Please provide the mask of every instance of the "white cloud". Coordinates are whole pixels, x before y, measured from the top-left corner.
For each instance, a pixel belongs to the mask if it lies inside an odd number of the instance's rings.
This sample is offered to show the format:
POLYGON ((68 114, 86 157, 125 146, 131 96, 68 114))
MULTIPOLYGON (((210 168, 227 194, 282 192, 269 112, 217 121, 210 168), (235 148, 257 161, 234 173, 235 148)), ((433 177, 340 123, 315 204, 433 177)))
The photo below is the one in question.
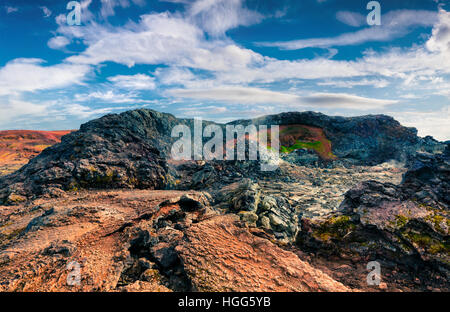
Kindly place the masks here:
POLYGON ((397 101, 391 100, 373 99, 350 94, 340 93, 315 93, 302 96, 295 94, 280 92, 257 88, 247 87, 236 87, 224 86, 224 87, 212 89, 171 89, 167 93, 175 97, 220 102, 227 102, 235 104, 260 104, 264 103, 271 104, 280 104, 289 108, 305 106, 318 108, 322 107, 352 109, 360 110, 379 109, 385 106, 397 103, 397 101))
MULTIPOLYGON (((68 104, 67 106, 66 104, 62 114, 69 117, 72 116, 74 117, 86 119, 95 116, 103 115, 111 112, 115 110, 118 108, 106 107, 95 109, 94 109, 90 107, 78 104, 68 104)), ((119 108, 118 109, 122 109, 123 108, 119 108)))
POLYGON ((393 112, 388 113, 400 122, 404 126, 414 127, 418 129, 418 135, 421 136, 432 135, 436 139, 443 141, 450 140, 450 127, 448 126, 450 123, 450 106, 448 105, 443 108, 439 110, 430 112, 413 111, 393 112))
POLYGON ((51 66, 41 66, 45 62, 40 59, 25 59, 16 59, 7 63, 4 67, 0 68, 0 95, 16 94, 20 92, 42 90, 60 88, 76 84, 80 84, 85 77, 92 69, 88 66, 63 63, 51 66))
MULTIPOLYGON (((402 36, 410 32, 415 26, 433 26, 437 19, 437 12, 421 10, 397 10, 386 13, 382 18, 383 22, 381 26, 377 27, 368 27, 355 32, 342 34, 336 37, 304 39, 282 42, 271 42, 259 43, 260 45, 265 46, 277 47, 288 50, 295 50, 314 47, 325 48, 339 46, 358 45, 366 42, 381 41, 388 41, 402 36)), ((340 19, 346 19, 349 23, 350 19, 347 12, 346 17, 340 19)))
POLYGON ((47 110, 50 104, 46 103, 42 104, 37 104, 25 101, 18 98, 12 98, 8 99, 2 99, 0 107, 0 124, 3 129, 7 128, 18 122, 21 119, 27 118, 30 116, 45 116, 47 110))
POLYGON ((394 100, 376 99, 363 97, 351 94, 339 93, 316 93, 311 95, 303 97, 302 102, 306 104, 309 104, 320 107, 337 108, 341 108, 361 110, 379 109, 384 107, 390 105, 398 103, 398 101, 394 100))
POLYGON ((66 47, 69 43, 70 45, 70 40, 63 36, 55 36, 57 37, 52 37, 47 43, 50 48, 55 49, 60 49, 66 47))
POLYGON ((341 21, 341 22, 350 26, 357 27, 363 26, 366 21, 366 17, 360 13, 347 11, 338 11, 336 15, 337 20, 341 21))
POLYGON ((84 33, 97 33, 96 38, 86 34, 89 46, 87 50, 80 55, 69 57, 68 61, 85 64, 96 64, 111 61, 133 67, 136 63, 143 64, 165 64, 175 66, 189 67, 216 71, 221 70, 230 70, 244 68, 250 63, 264 60, 262 56, 250 50, 241 48, 231 43, 223 41, 207 41, 202 30, 180 17, 166 12, 166 13, 146 15, 142 16, 140 24, 131 29, 121 28, 109 30, 95 25, 87 29, 84 33))
POLYGON ((173 89, 168 92, 171 95, 177 97, 224 102, 241 103, 294 103, 298 102, 299 98, 297 95, 284 93, 256 88, 242 87, 221 87, 223 88, 209 89, 173 89))
POLYGON ((417 99, 420 97, 416 95, 411 93, 405 93, 407 94, 403 94, 399 96, 400 98, 409 99, 417 99))
POLYGON ((317 85, 322 86, 331 86, 341 88, 352 88, 356 86, 370 86, 376 88, 383 88, 387 87, 389 84, 388 80, 382 79, 361 79, 359 80, 329 80, 322 82, 318 82, 317 85))
POLYGON ((116 87, 127 89, 142 90, 150 90, 155 89, 156 86, 154 78, 144 74, 138 74, 134 75, 118 75, 113 77, 109 77, 108 80, 114 83, 116 87))
MULTIPOLYGON (((337 81, 334 85, 349 88, 356 85, 372 85, 377 88, 387 87, 387 80, 382 76, 402 79, 410 85, 419 77, 435 75, 439 73, 450 73, 450 60, 446 54, 438 51, 434 52, 420 46, 404 49, 391 48, 384 52, 366 52, 362 58, 352 61, 340 61, 323 58, 292 60, 280 60, 264 56, 249 49, 239 47, 230 40, 207 39, 201 29, 179 14, 162 13, 142 16, 139 24, 132 24, 118 28, 100 26, 95 23, 78 31, 75 35, 84 39, 89 46, 85 52, 69 58, 70 62, 86 64, 98 64, 110 61, 131 66, 139 64, 167 65, 166 69, 155 71, 160 83, 168 85, 179 84, 188 88, 209 87, 213 88, 225 84, 273 83, 291 79, 326 79, 321 85, 331 85, 330 80, 336 78, 360 78, 354 82, 337 81), (192 69, 197 69, 210 72, 207 79, 201 78, 198 73, 194 75, 192 69), (369 76, 381 77, 374 80, 361 78, 369 76), (173 71, 174 76, 164 74, 173 71)), ((399 18, 397 22, 403 25, 422 23, 428 24, 434 15, 426 10, 424 15, 428 17, 419 22, 410 21, 412 11, 395 11, 391 15, 399 18)), ((385 17, 385 22, 392 26, 394 22, 385 17)))
POLYGON ((224 35, 227 30, 241 26, 248 26, 257 23, 264 18, 263 16, 257 12, 249 10, 243 6, 243 0, 199 0, 194 2, 193 2, 188 11, 192 19, 205 31, 215 36, 224 35))
POLYGON ((112 90, 105 91, 97 91, 86 94, 75 94, 75 101, 83 102, 92 101, 100 101, 110 103, 122 103, 143 102, 137 98, 137 94, 133 93, 116 93, 112 90))
POLYGON ((161 84, 168 85, 179 85, 188 86, 194 84, 197 79, 195 75, 187 68, 171 67, 166 68, 158 69, 155 73, 159 80, 161 84))
POLYGON ((110 16, 114 16, 115 14, 115 8, 118 7, 126 8, 130 6, 130 3, 126 0, 101 0, 101 8, 100 13, 102 17, 106 19, 110 16))
POLYGON ((29 129, 54 130, 58 128, 52 128, 57 124, 64 124, 63 129, 69 129, 78 127, 79 123, 91 118, 98 117, 114 111, 129 109, 131 108, 122 106, 116 107, 112 106, 97 108, 93 108, 76 103, 71 103, 69 99, 65 98, 56 100, 42 101, 32 101, 24 100, 19 96, 14 96, 0 102, 0 129, 29 129))
POLYGON ((441 9, 439 13, 439 21, 433 28, 432 33, 432 37, 427 41, 426 46, 430 51, 443 53, 450 54, 450 12, 445 12, 447 11, 441 9))
MULTIPOLYGON (((188 18, 176 13, 144 14, 138 24, 130 24, 123 27, 107 27, 92 23, 85 27, 59 27, 63 33, 84 39, 88 47, 83 53, 68 58, 71 62, 85 64, 99 64, 110 61, 131 67, 137 64, 145 64, 164 65, 192 75, 191 69, 205 70, 210 72, 208 80, 185 76, 183 85, 192 87, 200 82, 211 87, 226 84, 271 83, 289 79, 325 79, 376 76, 396 77, 408 81, 413 81, 417 75, 430 75, 438 72, 450 72, 445 66, 450 63, 449 58, 441 53, 434 53, 421 47, 400 50, 392 49, 385 52, 376 53, 368 52, 361 58, 354 61, 339 61, 323 58, 292 60, 280 60, 264 56, 249 49, 243 48, 235 44, 229 39, 207 39, 203 30, 188 18)), ((402 10, 389 12, 383 20, 387 24, 386 28, 404 28, 408 25, 429 25, 436 16, 435 12, 402 10), (413 19, 414 14, 419 14, 419 18, 413 19), (402 27, 393 27, 396 23, 402 27)), ((212 1, 190 2, 190 8, 201 4, 208 8, 220 2, 212 1)), ((380 78, 375 87, 385 87, 386 81, 380 78)), ((175 83, 163 75, 159 82, 175 83)), ((202 11, 202 7, 193 12, 202 11)))

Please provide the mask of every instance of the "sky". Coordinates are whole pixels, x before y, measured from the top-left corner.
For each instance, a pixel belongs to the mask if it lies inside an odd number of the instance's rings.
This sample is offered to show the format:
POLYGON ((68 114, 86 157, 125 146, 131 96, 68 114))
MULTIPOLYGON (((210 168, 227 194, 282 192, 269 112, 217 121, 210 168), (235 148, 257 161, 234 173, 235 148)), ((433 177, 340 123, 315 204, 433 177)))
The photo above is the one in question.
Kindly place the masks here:
POLYGON ((104 115, 139 108, 149 108, 173 114, 178 117, 200 118, 222 122, 290 111, 316 111, 330 115, 353 116, 372 114, 388 114, 406 126, 417 127, 420 136, 431 135, 440 140, 450 140, 450 0, 379 0, 380 26, 373 23, 379 11, 365 0, 79 0, 80 26, 75 24, 78 11, 65 0, 0 0, 0 129, 24 129, 47 130, 76 129, 84 122, 104 115))

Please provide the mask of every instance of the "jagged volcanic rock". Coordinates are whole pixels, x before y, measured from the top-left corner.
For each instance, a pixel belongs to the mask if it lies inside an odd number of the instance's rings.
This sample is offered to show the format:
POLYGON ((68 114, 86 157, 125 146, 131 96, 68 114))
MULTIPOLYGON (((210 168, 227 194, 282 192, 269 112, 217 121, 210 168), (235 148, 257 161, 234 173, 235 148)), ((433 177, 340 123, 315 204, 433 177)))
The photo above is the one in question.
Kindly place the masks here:
POLYGON ((418 278, 424 287, 448 287, 450 279, 450 216, 448 208, 449 154, 430 155, 420 153, 417 157, 415 166, 405 174, 403 181, 400 185, 370 181, 363 182, 346 193, 339 212, 322 219, 310 220, 302 219, 302 231, 296 240, 301 249, 314 252, 323 257, 339 257, 361 262, 380 261, 386 270, 405 273, 413 283, 418 278))
POLYGON ((171 144, 170 136, 172 128, 182 122, 171 115, 148 110, 137 110, 123 113, 118 115, 114 114, 105 116, 82 125, 80 130, 64 136, 61 143, 46 149, 39 155, 18 171, 0 179, 0 198, 9 203, 21 201, 31 196, 37 196, 62 190, 76 190, 82 188, 138 188, 159 189, 164 188, 168 181, 167 176, 168 168, 165 161, 171 144))
POLYGON ((231 123, 236 124, 275 125, 293 125, 298 124, 320 128, 324 130, 326 137, 332 142, 332 151, 338 158, 350 160, 356 164, 375 165, 393 159, 401 161, 406 161, 409 156, 426 143, 429 149, 434 148, 440 151, 444 146, 440 143, 429 138, 426 140, 418 137, 416 129, 402 126, 399 122, 389 116, 383 115, 372 115, 356 117, 351 117, 329 116, 319 113, 313 112, 289 112, 276 115, 266 116, 251 120, 240 120, 231 123))
POLYGON ((410 165, 410 168, 404 177, 402 187, 403 192, 409 197, 421 202, 426 205, 437 206, 448 210, 450 206, 450 158, 449 145, 447 145, 446 151, 442 154, 417 153, 410 165))

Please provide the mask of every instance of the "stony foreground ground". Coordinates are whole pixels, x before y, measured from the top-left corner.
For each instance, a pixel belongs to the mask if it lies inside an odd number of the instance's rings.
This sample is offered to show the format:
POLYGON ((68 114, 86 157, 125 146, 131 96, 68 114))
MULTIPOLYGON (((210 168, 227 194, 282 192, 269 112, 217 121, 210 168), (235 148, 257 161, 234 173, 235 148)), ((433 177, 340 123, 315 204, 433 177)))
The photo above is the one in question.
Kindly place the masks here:
POLYGON ((46 149, 17 171, 0 179, 0 222, 0 291, 363 291, 383 290, 394 291, 450 291, 450 247, 449 146, 430 138, 418 138, 415 129, 405 128, 388 116, 366 116, 354 118, 330 117, 309 112, 280 114, 236 123, 292 125, 282 144, 296 149, 284 155, 277 169, 271 172, 261 171, 259 161, 171 161, 170 151, 173 141, 171 130, 180 123, 192 128, 193 120, 181 120, 170 115, 149 110, 137 110, 115 115, 108 115, 82 125, 79 131, 66 135, 60 143, 46 149), (374 261, 381 266, 382 283, 375 287, 367 283, 368 264, 374 261))
POLYGON ((206 207, 195 207, 180 200, 180 196, 188 194, 187 198, 199 198, 192 203, 201 202, 202 194, 198 193, 173 191, 94 191, 74 194, 55 199, 40 199, 23 206, 1 207, 0 291, 143 291, 198 290, 221 291, 346 291, 351 290, 299 258, 295 253, 281 249, 271 238, 256 228, 248 228, 233 214, 221 215, 206 207), (67 286, 68 264, 74 260, 81 265, 81 282, 79 286, 67 286), (172 226, 159 226, 166 220, 172 220, 172 226))
MULTIPOLYGON (((339 260, 329 261, 317 258, 290 245, 281 244, 270 233, 241 221, 238 215, 213 208, 208 201, 214 201, 207 192, 183 191, 112 190, 68 192, 57 198, 42 198, 18 205, 0 207, 0 291, 172 291, 189 290, 212 291, 320 291, 381 290, 387 288, 384 283, 379 287, 368 287, 365 281, 368 271, 359 263, 339 260), (73 261, 81 265, 81 282, 79 286, 67 286, 67 278, 71 270, 66 266, 73 261), (183 196, 194 200, 190 201, 179 201, 183 196)), ((399 182, 404 171, 386 164, 382 166, 326 169, 301 167, 284 164, 283 170, 291 170, 290 179, 302 181, 267 183, 260 181, 261 191, 270 195, 279 194, 288 198, 295 210, 314 219, 336 210, 346 191, 361 181, 373 179, 383 182, 399 182)), ((401 283, 392 286, 389 290, 402 290, 401 283)), ((403 290, 411 290, 410 285, 403 290)))

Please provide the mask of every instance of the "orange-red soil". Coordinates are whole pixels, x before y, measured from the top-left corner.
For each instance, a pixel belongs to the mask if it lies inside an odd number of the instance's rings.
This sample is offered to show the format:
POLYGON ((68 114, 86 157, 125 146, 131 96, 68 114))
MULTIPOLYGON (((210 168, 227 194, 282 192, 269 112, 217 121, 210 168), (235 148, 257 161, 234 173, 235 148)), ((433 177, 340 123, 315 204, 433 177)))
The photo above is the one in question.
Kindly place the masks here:
POLYGON ((0 175, 8 174, 18 169, 27 163, 28 161, 36 156, 46 148, 60 142, 62 136, 71 132, 73 130, 53 131, 16 130, 7 130, 5 131, 0 131, 0 175))

